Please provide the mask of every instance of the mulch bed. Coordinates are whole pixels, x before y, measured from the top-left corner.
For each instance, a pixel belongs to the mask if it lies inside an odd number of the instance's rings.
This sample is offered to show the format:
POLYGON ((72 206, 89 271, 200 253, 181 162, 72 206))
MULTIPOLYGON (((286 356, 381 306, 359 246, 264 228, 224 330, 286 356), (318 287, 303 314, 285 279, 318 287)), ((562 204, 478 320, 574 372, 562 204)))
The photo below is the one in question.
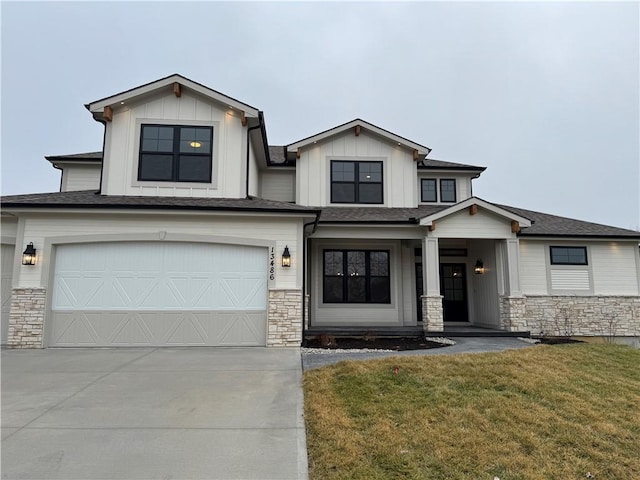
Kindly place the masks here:
POLYGON ((342 349, 375 349, 399 351, 438 348, 445 346, 444 344, 425 340, 424 338, 416 337, 380 338, 375 338, 367 339, 361 338, 343 337, 331 338, 329 343, 327 338, 322 339, 315 337, 316 338, 306 339, 303 346, 309 348, 342 349))
POLYGON ((584 343, 583 341, 565 337, 539 337, 533 336, 532 338, 538 340, 541 344, 552 345, 566 344, 575 343, 584 343))

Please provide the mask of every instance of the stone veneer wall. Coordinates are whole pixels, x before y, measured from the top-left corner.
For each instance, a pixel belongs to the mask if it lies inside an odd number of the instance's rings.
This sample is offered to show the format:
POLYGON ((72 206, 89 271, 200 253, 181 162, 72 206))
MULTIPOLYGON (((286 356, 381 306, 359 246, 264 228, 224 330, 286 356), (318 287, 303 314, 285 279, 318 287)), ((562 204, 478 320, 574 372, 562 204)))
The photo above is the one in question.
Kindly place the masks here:
POLYGON ((444 331, 443 316, 442 296, 438 295, 438 296, 421 296, 422 306, 422 314, 423 328, 425 332, 436 331, 444 331))
POLYGON ((505 331, 515 332, 528 330, 527 323, 525 317, 526 297, 517 297, 501 296, 499 300, 499 314, 500 328, 505 331))
POLYGON ((561 295, 545 296, 538 296, 532 295, 526 297, 526 309, 525 313, 528 329, 534 335, 567 336, 603 336, 607 337, 624 336, 640 336, 640 296, 608 296, 604 295, 584 296, 561 295))
POLYGON ((46 289, 38 288, 17 288, 12 290, 10 311, 8 328, 7 343, 10 348, 43 348, 43 331, 46 295, 46 289))
POLYGON ((303 297, 301 290, 269 290, 268 321, 268 327, 267 346, 300 346, 302 341, 302 319, 303 297))

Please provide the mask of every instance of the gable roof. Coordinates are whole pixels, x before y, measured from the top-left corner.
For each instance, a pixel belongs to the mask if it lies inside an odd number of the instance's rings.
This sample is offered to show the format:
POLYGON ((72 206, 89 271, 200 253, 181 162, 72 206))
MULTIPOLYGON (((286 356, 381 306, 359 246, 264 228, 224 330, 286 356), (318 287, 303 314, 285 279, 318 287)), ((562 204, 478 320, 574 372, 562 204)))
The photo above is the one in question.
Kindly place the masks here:
POLYGON ((81 191, 61 192, 17 195, 0 197, 0 201, 3 209, 43 209, 126 209, 161 210, 233 211, 286 213, 294 213, 316 215, 320 213, 319 209, 283 202, 274 201, 257 198, 246 198, 232 199, 228 198, 178 197, 103 195, 94 190, 81 191))
POLYGON ((353 120, 290 144, 286 146, 288 152, 296 152, 298 148, 301 148, 306 146, 342 133, 357 126, 364 130, 384 138, 390 141, 414 150, 417 150, 419 155, 427 155, 431 150, 430 148, 419 144, 358 118, 353 120))
POLYGON ((173 88, 174 82, 179 84, 227 106, 244 112, 246 116, 257 118, 259 110, 256 108, 192 80, 178 74, 173 74, 168 76, 122 92, 91 102, 84 106, 95 115, 101 114, 106 106, 120 105, 123 102, 129 102, 133 100, 156 92, 163 89, 173 88))
POLYGON ((473 205, 476 205, 508 220, 518 222, 521 227, 531 227, 531 220, 523 216, 481 199, 477 197, 471 197, 420 219, 420 226, 430 226, 435 221, 453 214, 473 205))

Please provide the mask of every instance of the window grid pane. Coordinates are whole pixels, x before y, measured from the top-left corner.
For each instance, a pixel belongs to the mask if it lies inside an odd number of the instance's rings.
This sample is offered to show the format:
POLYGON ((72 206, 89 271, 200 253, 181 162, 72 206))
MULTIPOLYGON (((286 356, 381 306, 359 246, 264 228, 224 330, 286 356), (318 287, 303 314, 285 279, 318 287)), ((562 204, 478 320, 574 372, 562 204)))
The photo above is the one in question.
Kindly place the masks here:
POLYGON ((557 247, 554 246, 550 247, 551 265, 588 265, 586 247, 557 247))
POLYGON ((343 250, 338 251, 332 250, 324 250, 323 255, 324 264, 323 269, 323 303, 390 303, 389 251, 343 250))
POLYGON ((422 179, 421 183, 422 197, 422 202, 437 202, 437 190, 436 179, 422 179))
POLYGON ((212 153, 213 127, 199 127, 168 125, 141 125, 141 132, 138 175, 138 181, 165 181, 210 183, 212 170, 212 153))
POLYGON ((364 203, 379 204, 383 203, 383 186, 382 162, 354 162, 333 160, 331 163, 331 203, 364 203))
POLYGON ((455 179, 440 179, 441 201, 443 202, 456 202, 456 183, 455 179))

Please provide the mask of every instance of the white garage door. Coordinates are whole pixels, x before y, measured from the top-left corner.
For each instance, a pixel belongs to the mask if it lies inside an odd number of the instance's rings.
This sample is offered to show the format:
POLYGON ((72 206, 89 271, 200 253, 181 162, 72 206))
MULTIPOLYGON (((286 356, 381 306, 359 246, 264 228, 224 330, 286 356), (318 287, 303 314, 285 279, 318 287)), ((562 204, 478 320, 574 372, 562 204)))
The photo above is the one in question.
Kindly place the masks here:
POLYGON ((49 346, 241 346, 266 344, 267 268, 267 248, 226 245, 156 242, 127 242, 59 246, 56 253, 49 346))
POLYGON ((1 321, 1 342, 4 346, 7 342, 7 333, 10 309, 12 284, 12 277, 14 249, 15 249, 14 245, 2 244, 1 246, 0 271, 1 275, 0 284, 1 311, 0 315, 1 321))

